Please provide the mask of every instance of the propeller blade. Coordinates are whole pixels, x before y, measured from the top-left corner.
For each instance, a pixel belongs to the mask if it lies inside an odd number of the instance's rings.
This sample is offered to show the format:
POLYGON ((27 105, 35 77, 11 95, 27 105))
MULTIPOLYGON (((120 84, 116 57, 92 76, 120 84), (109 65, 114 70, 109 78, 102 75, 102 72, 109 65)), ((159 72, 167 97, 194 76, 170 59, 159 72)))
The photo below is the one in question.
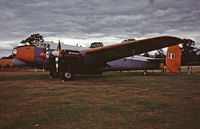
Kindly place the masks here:
POLYGON ((61 46, 60 39, 58 43, 57 50, 60 51, 61 50, 61 46))

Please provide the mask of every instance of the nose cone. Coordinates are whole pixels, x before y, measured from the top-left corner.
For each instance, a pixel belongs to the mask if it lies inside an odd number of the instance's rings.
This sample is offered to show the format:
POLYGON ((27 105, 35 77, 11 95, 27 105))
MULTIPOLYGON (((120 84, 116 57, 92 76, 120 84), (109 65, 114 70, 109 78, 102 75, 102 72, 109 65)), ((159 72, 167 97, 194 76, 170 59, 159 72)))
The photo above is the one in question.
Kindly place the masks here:
POLYGON ((19 59, 16 59, 16 58, 12 60, 12 63, 14 67, 26 66, 25 65, 27 64, 25 62, 19 59))
POLYGON ((15 58, 14 56, 15 59, 19 59, 23 61, 29 62, 33 62, 35 57, 35 46, 19 46, 21 47, 17 47, 17 50, 15 58))

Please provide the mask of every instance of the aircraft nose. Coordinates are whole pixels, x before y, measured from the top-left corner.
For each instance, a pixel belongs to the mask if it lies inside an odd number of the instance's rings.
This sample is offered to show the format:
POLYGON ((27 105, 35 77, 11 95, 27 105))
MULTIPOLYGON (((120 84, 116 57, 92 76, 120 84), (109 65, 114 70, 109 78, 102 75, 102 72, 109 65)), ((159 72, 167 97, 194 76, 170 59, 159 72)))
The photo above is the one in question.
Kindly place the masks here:
POLYGON ((19 59, 23 61, 29 62, 33 62, 35 57, 35 46, 21 46, 13 49, 13 54, 15 59, 19 59))

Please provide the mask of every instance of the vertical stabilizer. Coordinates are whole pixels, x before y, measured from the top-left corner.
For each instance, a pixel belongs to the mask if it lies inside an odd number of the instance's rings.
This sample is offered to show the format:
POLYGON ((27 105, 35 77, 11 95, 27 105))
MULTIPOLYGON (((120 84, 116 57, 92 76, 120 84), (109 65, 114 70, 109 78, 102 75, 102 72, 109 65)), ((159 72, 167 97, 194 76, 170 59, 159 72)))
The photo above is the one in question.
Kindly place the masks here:
POLYGON ((169 47, 168 47, 166 59, 166 63, 167 69, 171 72, 176 72, 180 69, 181 65, 181 58, 180 47, 177 45, 169 47))

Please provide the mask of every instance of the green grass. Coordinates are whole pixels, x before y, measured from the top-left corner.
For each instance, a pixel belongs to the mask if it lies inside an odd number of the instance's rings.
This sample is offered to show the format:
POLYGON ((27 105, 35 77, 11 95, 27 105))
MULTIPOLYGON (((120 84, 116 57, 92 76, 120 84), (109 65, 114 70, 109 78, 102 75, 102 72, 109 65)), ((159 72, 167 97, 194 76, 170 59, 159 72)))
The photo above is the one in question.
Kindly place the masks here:
POLYGON ((105 73, 101 76, 77 76, 74 81, 62 82, 58 79, 49 79, 48 74, 35 74, 29 73, 17 75, 12 71, 10 74, 4 75, 0 73, 0 128, 4 129, 17 128, 23 129, 30 128, 70 128, 74 129, 95 128, 130 128, 141 129, 145 128, 152 129, 156 128, 169 129, 194 129, 199 128, 200 118, 200 76, 199 72, 194 73, 189 77, 185 72, 180 75, 172 73, 150 73, 146 76, 144 76, 139 72, 109 72, 105 73))

